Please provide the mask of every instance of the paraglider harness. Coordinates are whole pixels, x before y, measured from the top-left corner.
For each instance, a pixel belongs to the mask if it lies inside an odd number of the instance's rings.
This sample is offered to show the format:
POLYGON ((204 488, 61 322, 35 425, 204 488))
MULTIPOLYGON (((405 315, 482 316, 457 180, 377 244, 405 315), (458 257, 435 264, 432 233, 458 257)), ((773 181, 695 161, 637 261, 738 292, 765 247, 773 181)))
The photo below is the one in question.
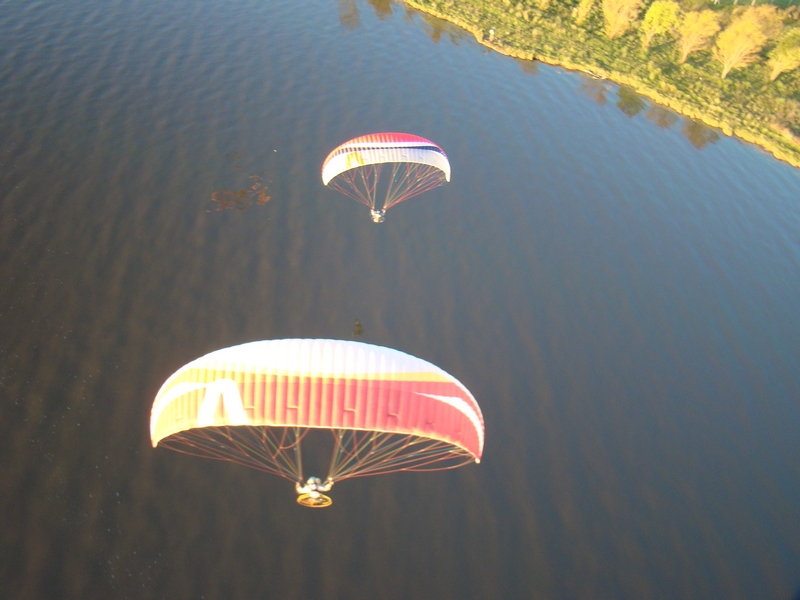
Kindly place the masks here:
POLYGON ((317 477, 309 477, 304 486, 301 481, 296 483, 296 490, 298 494, 297 503, 307 507, 318 508, 326 507, 332 505, 332 500, 321 492, 328 492, 333 485, 333 481, 329 479, 324 483, 317 477))

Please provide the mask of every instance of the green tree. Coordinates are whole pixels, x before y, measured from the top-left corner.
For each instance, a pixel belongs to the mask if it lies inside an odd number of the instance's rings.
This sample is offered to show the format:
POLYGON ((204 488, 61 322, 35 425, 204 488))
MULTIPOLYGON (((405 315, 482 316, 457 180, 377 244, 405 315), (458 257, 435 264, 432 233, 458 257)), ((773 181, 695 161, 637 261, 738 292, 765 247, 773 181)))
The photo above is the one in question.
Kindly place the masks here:
POLYGON ((770 5, 750 6, 742 11, 737 11, 730 24, 717 38, 714 50, 714 56, 723 66, 721 77, 725 79, 731 69, 744 67, 758 60, 759 54, 769 39, 775 35, 781 29, 781 21, 774 6, 770 5))
POLYGON ((707 47, 711 39, 719 31, 720 27, 717 14, 710 10, 703 10, 698 12, 689 12, 685 14, 678 27, 680 60, 681 64, 685 62, 689 54, 695 51, 707 47))
POLYGON ((774 81, 781 73, 793 70, 800 66, 800 28, 791 28, 786 31, 776 46, 769 54, 769 59, 768 63, 771 69, 770 76, 770 81, 774 81))
POLYGON ((655 36, 665 34, 672 31, 678 23, 680 15, 680 7, 678 3, 671 0, 655 0, 648 9, 644 17, 640 26, 642 33, 642 49, 646 51, 655 36))
POLYGON ((578 7, 574 9, 574 13, 576 20, 577 24, 582 25, 585 21, 594 4, 594 0, 580 0, 578 7))
POLYGON ((609 39, 614 39, 623 33, 637 17, 642 4, 642 0, 603 0, 602 4, 602 8, 604 16, 606 33, 609 39))

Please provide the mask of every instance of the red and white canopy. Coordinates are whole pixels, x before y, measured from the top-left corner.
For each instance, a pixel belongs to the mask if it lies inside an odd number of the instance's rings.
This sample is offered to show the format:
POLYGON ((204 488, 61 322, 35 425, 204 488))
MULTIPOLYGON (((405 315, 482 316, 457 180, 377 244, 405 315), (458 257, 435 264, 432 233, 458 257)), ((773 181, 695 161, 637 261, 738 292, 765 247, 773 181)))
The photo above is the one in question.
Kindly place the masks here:
POLYGON ((450 444, 470 453, 479 463, 484 445, 484 424, 480 408, 471 393, 456 379, 431 363, 396 350, 358 342, 321 339, 287 339, 252 342, 212 352, 187 364, 171 376, 160 389, 153 404, 150 427, 153 447, 171 435, 197 428, 243 426, 269 426, 371 431, 417 436, 450 444))
POLYGON ((337 175, 354 168, 385 163, 416 163, 430 166, 443 171, 445 181, 450 181, 450 164, 443 150, 436 144, 422 137, 405 133, 375 133, 354 138, 342 144, 333 150, 324 161, 322 168, 322 179, 325 186, 337 175))

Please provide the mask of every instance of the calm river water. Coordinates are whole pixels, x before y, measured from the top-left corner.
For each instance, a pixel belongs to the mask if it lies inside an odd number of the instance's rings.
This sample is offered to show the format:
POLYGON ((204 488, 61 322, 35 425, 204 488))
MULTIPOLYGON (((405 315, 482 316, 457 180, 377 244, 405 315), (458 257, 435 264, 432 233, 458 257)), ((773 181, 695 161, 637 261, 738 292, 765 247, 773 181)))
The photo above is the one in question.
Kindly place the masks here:
POLYGON ((0 595, 9 598, 319 598, 786 599, 800 592, 800 172, 756 149, 649 105, 623 90, 567 71, 501 57, 450 27, 388 2, 312 0, 102 1, 59 2, 0 0, 0 595), (351 338, 355 318, 365 327, 361 340, 406 351, 443 367, 469 386, 483 409, 487 430, 484 462, 450 472, 391 475, 343 482, 333 490, 334 506, 319 512, 300 507, 288 482, 247 469, 149 447, 148 420, 153 396, 170 372, 205 352, 246 341, 290 337, 351 338), (322 186, 319 171, 327 152, 342 141, 372 131, 406 131, 432 139, 446 149, 453 168, 452 183, 391 209, 383 226, 372 225, 366 208, 322 186), (270 202, 219 210, 213 192, 244 189, 255 181, 269 187, 270 202))

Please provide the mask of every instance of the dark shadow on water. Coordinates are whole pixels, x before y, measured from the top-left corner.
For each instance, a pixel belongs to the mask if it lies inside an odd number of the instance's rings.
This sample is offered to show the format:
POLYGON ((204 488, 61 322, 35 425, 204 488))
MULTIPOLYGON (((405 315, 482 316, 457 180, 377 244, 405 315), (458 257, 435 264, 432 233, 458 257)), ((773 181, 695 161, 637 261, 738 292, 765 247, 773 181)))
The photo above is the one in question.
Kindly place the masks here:
MULTIPOLYGON (((627 116, 631 118, 645 110, 645 116, 660 128, 665 129, 671 128, 681 117, 682 121, 681 132, 696 149, 701 150, 709 144, 715 144, 719 138, 718 131, 699 121, 686 117, 682 117, 670 109, 646 102, 643 98, 632 89, 625 86, 619 86, 617 90, 617 98, 616 106, 627 116)), ((596 102, 599 106, 604 106, 608 100, 608 94, 612 92, 614 84, 608 80, 595 78, 585 74, 580 74, 580 93, 596 102)))
POLYGON ((719 134, 712 128, 699 121, 684 117, 681 132, 696 149, 703 149, 706 145, 715 143, 719 138, 719 134))
POLYGON ((460 40, 471 38, 471 34, 447 21, 442 20, 423 12, 418 11, 411 7, 405 6, 404 20, 409 21, 414 21, 415 17, 419 17, 424 31, 429 35, 432 41, 437 45, 446 34, 453 45, 458 46, 460 40))
POLYGON ((348 31, 352 31, 360 26, 360 17, 358 9, 354 0, 339 0, 338 4, 339 20, 340 24, 345 27, 348 31))
POLYGON ((627 116, 631 118, 635 116, 645 108, 646 104, 642 97, 631 88, 622 85, 618 90, 618 100, 615 105, 627 116))
POLYGON ((646 118, 662 129, 670 129, 678 120, 678 114, 669 109, 652 103, 648 108, 645 114, 646 118))
POLYGON ((536 61, 520 59, 516 57, 516 61, 524 73, 532 75, 537 75, 539 71, 538 64, 536 61))
POLYGON ((598 79, 581 73, 580 78, 581 84, 580 89, 580 93, 596 102, 599 106, 604 106, 607 101, 607 94, 611 91, 612 85, 609 81, 602 79, 598 79))
POLYGON ((386 20, 392 18, 391 0, 367 0, 370 5, 374 8, 376 15, 380 20, 386 20))

